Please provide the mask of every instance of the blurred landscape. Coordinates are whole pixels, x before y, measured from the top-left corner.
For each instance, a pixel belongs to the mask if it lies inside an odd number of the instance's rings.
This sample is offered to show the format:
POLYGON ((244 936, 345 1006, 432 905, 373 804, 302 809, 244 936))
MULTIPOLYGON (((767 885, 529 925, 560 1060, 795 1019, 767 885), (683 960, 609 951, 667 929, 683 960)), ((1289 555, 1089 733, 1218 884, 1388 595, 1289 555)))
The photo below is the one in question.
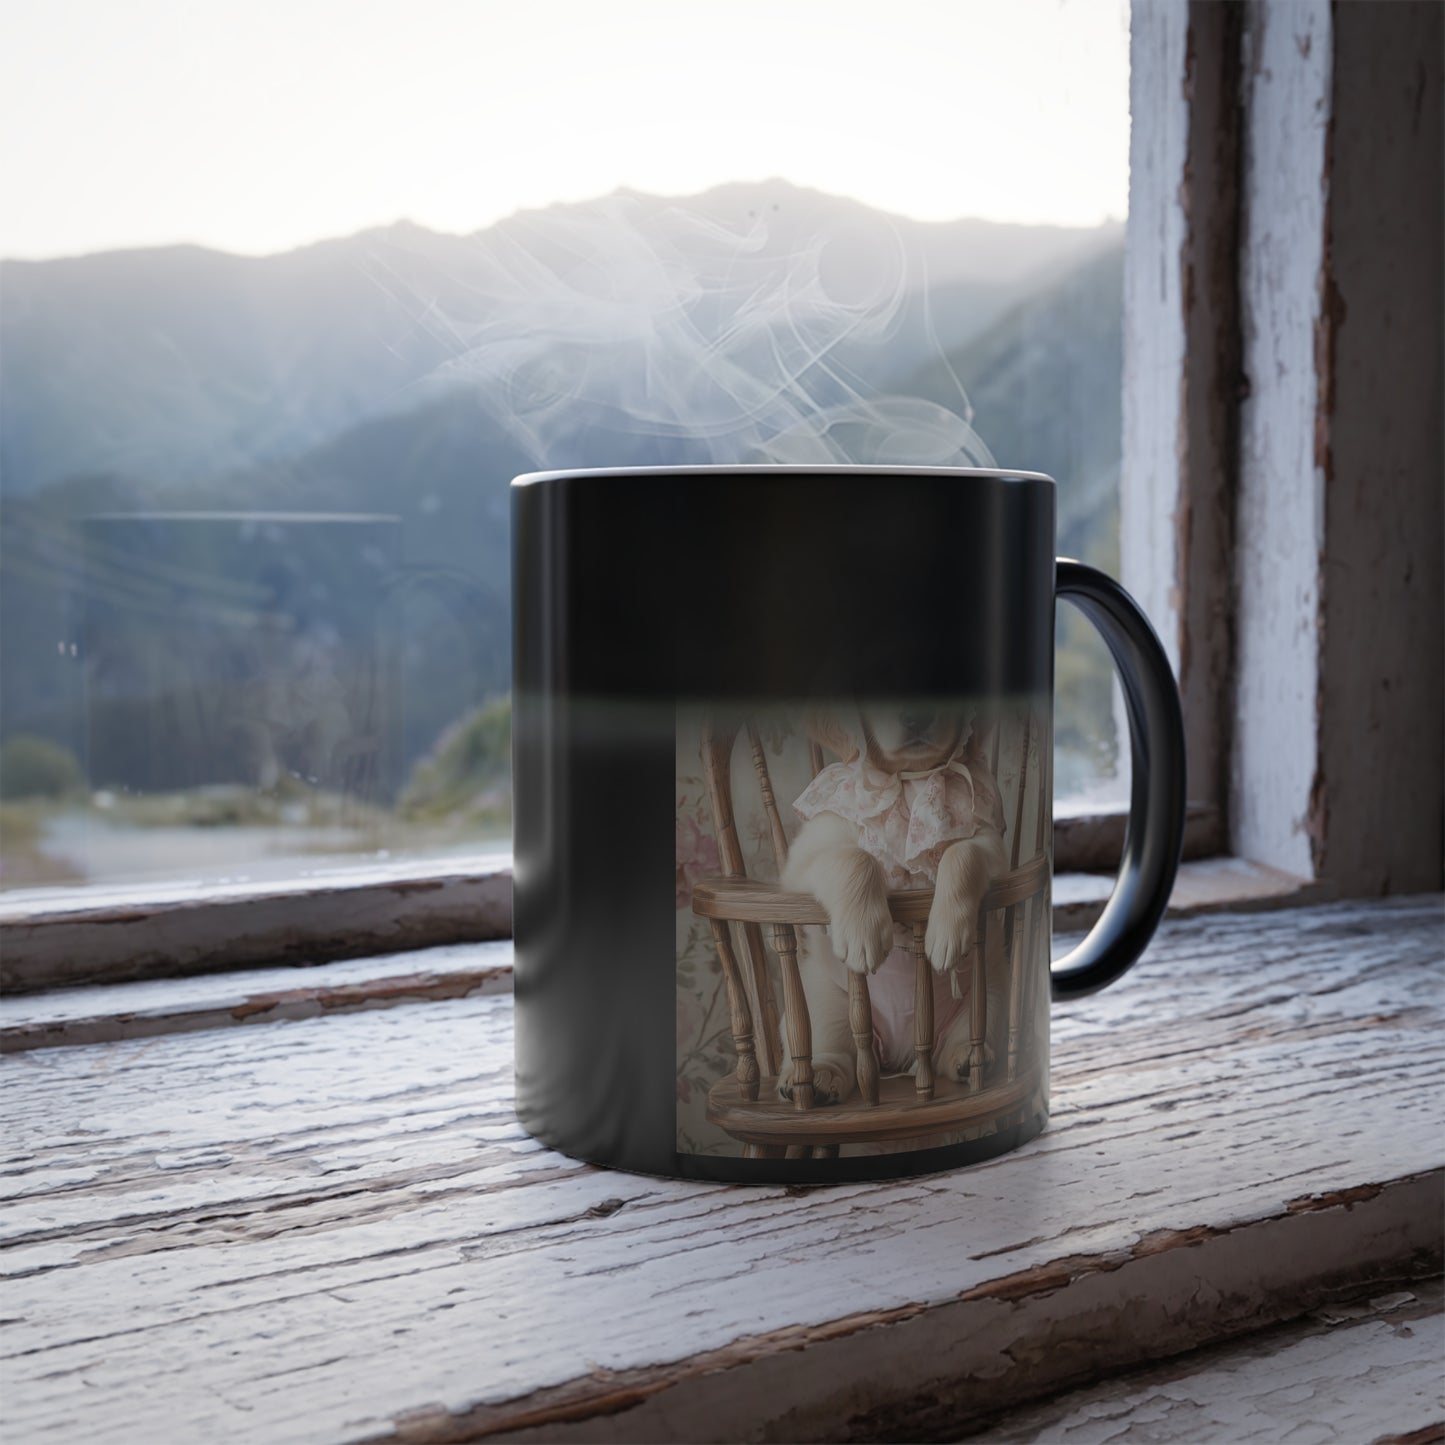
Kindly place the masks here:
MULTIPOLYGON (((967 462, 982 455, 1059 480, 1059 551, 1116 568, 1120 430, 1122 230, 911 221, 773 181, 725 187, 683 200, 629 194, 520 214, 471 237, 439 235, 405 223, 256 260, 184 246, 0 265, 0 887, 144 876, 255 876, 335 854, 388 857, 507 846, 509 647, 508 482, 538 467, 796 459, 967 462)), ((1081 792, 1112 770, 1115 749, 1107 658, 1069 618, 1058 663, 1057 793, 1081 792)))

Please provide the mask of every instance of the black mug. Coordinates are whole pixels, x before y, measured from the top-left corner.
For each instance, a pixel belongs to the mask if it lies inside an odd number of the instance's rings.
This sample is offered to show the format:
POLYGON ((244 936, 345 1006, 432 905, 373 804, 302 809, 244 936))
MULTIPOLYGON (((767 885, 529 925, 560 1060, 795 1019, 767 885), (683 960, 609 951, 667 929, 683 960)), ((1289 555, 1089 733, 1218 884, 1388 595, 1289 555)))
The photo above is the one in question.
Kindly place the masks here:
POLYGON ((519 477, 512 486, 514 598, 513 784, 517 1113, 526 1130, 576 1158, 631 1171, 728 1181, 825 1182, 894 1176, 967 1164, 1009 1150, 1041 1132, 1048 1114, 1049 1000, 1086 994, 1116 979, 1138 958, 1164 911, 1179 860, 1185 812, 1185 760, 1179 697, 1163 650, 1136 603, 1104 573, 1055 556, 1055 483, 1043 474, 940 468, 721 466, 554 472, 519 477), (1055 599, 1077 605, 1105 637, 1122 683, 1131 740, 1132 794, 1122 870, 1102 917, 1074 951, 1051 965, 1052 732, 1055 599))

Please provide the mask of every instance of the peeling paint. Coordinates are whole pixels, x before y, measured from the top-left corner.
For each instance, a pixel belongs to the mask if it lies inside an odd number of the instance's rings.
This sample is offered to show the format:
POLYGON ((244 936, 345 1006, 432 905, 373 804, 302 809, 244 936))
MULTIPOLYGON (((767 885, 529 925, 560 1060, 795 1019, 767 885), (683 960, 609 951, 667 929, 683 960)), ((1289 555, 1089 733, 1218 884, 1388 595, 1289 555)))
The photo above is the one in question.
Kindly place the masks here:
MULTIPOLYGON (((803 1371, 834 1381, 829 1426, 788 1396, 758 1390, 760 1429, 746 1438, 843 1441, 954 1439, 1003 1407, 1089 1381, 1106 1355, 1111 1369, 1198 1345, 1200 1320, 1215 1312, 1237 1321, 1226 1336, 1308 1314, 1340 1291, 1350 1271, 1330 1270, 1330 1283, 1277 1299, 1278 1315, 1227 1270, 1202 1262, 1181 1276, 1179 1255, 1230 1237, 1255 1235, 1270 1226, 1249 1220, 1231 1228, 1200 1227, 1149 1232, 1131 1250, 1103 1257, 1078 1255, 961 1293, 953 1303, 861 1311, 819 1326, 793 1326, 744 1339, 664 1367, 623 1371, 598 1368, 570 1383, 510 1403, 455 1410, 436 1404, 396 1416, 393 1429, 372 1436, 362 1445, 455 1445, 536 1430, 538 1439, 630 1440, 700 1438, 697 1424, 679 1435, 678 1421, 708 1419, 707 1407, 677 1399, 658 1416, 609 1427, 602 1422, 641 1410, 670 1394, 707 1393, 709 1382, 798 1354, 788 1377, 798 1384, 803 1371), (971 1371, 954 1366, 934 1384, 915 1384, 839 1420, 849 1398, 847 1366, 818 1363, 827 1346, 861 1344, 878 1331, 902 1330, 900 1350, 917 1357, 903 1336, 933 1319, 948 1338, 979 1342, 971 1371), (1068 1314, 1044 1314, 1050 1299, 1079 1288, 1080 1281, 1133 1269, 1151 1277, 1111 1291, 1109 1305, 1071 1301, 1068 1314), (1012 1311, 1011 1323, 966 1322, 960 1311, 966 1307, 1012 1311), (1208 1287, 1184 1283, 1189 1299, 1180 1298, 1181 1280, 1209 1280, 1208 1287), (1002 1362, 990 1368, 983 1358, 989 1354, 1002 1362)), ((1439 1194, 1443 1176, 1437 1171, 1398 1181, 1303 1197, 1286 1208, 1288 1216, 1372 1203, 1388 1189, 1415 1186, 1439 1194)), ((1403 1277, 1364 1263, 1358 1276, 1370 1289, 1403 1277)), ((1414 1279, 1438 1268, 1439 1246, 1412 1259, 1414 1279)))
POLYGON ((1378 1183, 1370 1183, 1343 1190, 1332 1191, 1324 1194, 1304 1196, 1287 1201, 1286 1208, 1289 1213, 1294 1214, 1340 1207, 1348 1208, 1358 1203, 1373 1199, 1379 1196, 1385 1186, 1378 1183))
POLYGON ((351 886, 317 884, 314 888, 190 897, 151 904, 63 910, 32 921, 4 921, 4 949, 0 961, 0 991, 19 994, 43 988, 147 979, 268 964, 308 964, 460 942, 475 942, 511 936, 511 872, 508 866, 493 871, 435 877, 380 878, 351 886))
POLYGON ((1326 3, 1282 5, 1257 0, 1248 7, 1250 70, 1245 87, 1244 187, 1240 255, 1243 355, 1240 370, 1250 377, 1250 394, 1239 408, 1240 473, 1236 525, 1236 694, 1230 813, 1231 841, 1238 852, 1304 876, 1317 876, 1317 852, 1304 830, 1320 762, 1318 703, 1321 680, 1321 567, 1326 479, 1316 461, 1320 412, 1318 331, 1326 225, 1322 179, 1330 109, 1331 11, 1326 3))
MULTIPOLYGON (((1146 65, 1176 64, 1179 104, 1154 117, 1164 137, 1148 147, 1147 164, 1131 164, 1131 205, 1134 266, 1156 255, 1170 282, 1158 298, 1131 291, 1126 306, 1126 356, 1137 352, 1150 374, 1127 376, 1121 538, 1126 584, 1142 598, 1174 664, 1184 705, 1190 798, 1215 809, 1213 847, 1225 845, 1229 800, 1228 769, 1233 717, 1234 635, 1233 537, 1239 449, 1236 418, 1242 369, 1237 275, 1240 216, 1240 61, 1244 15, 1239 5, 1197 3, 1149 9, 1147 29, 1163 31, 1164 44, 1151 39, 1146 65), (1149 518, 1147 530, 1130 519, 1141 513, 1149 518), (1128 392, 1143 388, 1137 409, 1128 392)), ((1135 11, 1136 33, 1145 22, 1135 11)))
MULTIPOLYGON (((1439 897, 1165 923, 1139 967, 1137 984, 1060 1009, 1054 1027, 1054 1125, 1026 1148, 977 1168, 927 1179, 791 1191, 638 1178, 569 1161, 525 1138, 512 1112, 511 1000, 476 996, 337 1010, 292 1024, 78 1047, 5 1060, 8 1152, 4 1245, 7 1423, 18 1436, 441 1442, 504 1436, 548 1441, 955 1439, 978 1416, 1318 1308, 1360 1283, 1374 1299, 1440 1267, 1439 992, 1439 897)), ((252 982, 224 1005, 289 992, 252 982)), ((355 965, 329 965, 339 1000, 355 965)), ((387 993, 400 970, 378 968, 373 983, 387 993)), ((223 977, 189 982, 219 996, 223 977)))

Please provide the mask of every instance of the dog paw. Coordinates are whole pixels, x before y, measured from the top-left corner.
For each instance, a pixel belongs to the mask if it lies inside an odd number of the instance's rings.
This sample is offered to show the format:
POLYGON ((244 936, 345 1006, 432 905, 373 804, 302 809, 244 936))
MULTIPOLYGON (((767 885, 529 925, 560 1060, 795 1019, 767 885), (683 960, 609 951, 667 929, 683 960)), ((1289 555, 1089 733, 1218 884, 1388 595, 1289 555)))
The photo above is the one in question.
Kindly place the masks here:
POLYGON ((943 973, 962 966, 975 945, 977 933, 975 912, 940 892, 936 895, 931 909, 925 936, 925 952, 936 972, 943 973))
POLYGON ((875 972, 895 947, 894 927, 885 896, 865 899, 838 913, 832 920, 829 931, 833 949, 839 960, 854 972, 870 974, 875 972))
MULTIPOLYGON (((968 1082, 970 1075, 971 1041, 965 1038, 946 1045, 941 1051, 936 1061, 936 1073, 940 1077, 958 1082, 968 1082)), ((995 1058, 994 1049, 986 1042, 983 1046, 985 1075, 992 1068, 995 1058)))
MULTIPOLYGON (((819 1058, 812 1063, 814 1105, 842 1103, 852 1092, 856 1082, 855 1073, 851 1063, 829 1058, 819 1058)), ((790 1059, 785 1065, 779 1078, 778 1095, 787 1101, 793 1099, 794 1077, 794 1063, 790 1059)))

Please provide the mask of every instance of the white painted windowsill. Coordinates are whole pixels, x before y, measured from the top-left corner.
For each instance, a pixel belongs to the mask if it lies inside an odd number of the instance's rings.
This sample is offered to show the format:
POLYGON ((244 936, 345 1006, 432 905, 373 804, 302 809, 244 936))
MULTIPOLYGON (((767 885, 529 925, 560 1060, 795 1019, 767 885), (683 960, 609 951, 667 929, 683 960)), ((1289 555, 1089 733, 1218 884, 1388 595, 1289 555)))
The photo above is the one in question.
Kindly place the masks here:
POLYGON ((1438 1388, 1440 1260, 1442 1195, 1441 898, 1434 896, 1250 914, 1210 913, 1168 920, 1138 968, 1112 990, 1055 1011, 1052 1125, 1021 1151, 970 1169, 898 1182, 802 1189, 682 1183, 611 1173, 555 1155, 522 1133, 512 1111, 508 944, 469 945, 306 970, 273 970, 32 996, 7 1003, 5 1208, 0 1399, 16 1439, 321 1441, 883 1439, 1092 1437, 1089 1421, 1136 1420, 1160 1441, 1277 1440, 1316 1418, 1346 1423, 1345 1439, 1411 1435, 1445 1419, 1438 1388), (86 1043, 86 1029, 124 994, 132 1036, 86 1043))
MULTIPOLYGON (((300 965, 509 937, 512 930, 511 857, 504 853, 449 860, 310 871, 293 879, 224 884, 205 883, 34 890, 0 894, 0 994, 285 964, 300 965)), ((1223 857, 1203 857, 1183 864, 1170 907, 1176 912, 1207 908, 1279 906, 1317 896, 1311 884, 1259 864, 1223 857)), ((1055 874, 1055 929, 1084 928, 1099 915, 1113 885, 1112 874, 1055 874)), ((1123 815, 1118 815, 1118 837, 1096 833, 1090 843, 1112 847, 1115 862, 1122 845, 1123 815)))

